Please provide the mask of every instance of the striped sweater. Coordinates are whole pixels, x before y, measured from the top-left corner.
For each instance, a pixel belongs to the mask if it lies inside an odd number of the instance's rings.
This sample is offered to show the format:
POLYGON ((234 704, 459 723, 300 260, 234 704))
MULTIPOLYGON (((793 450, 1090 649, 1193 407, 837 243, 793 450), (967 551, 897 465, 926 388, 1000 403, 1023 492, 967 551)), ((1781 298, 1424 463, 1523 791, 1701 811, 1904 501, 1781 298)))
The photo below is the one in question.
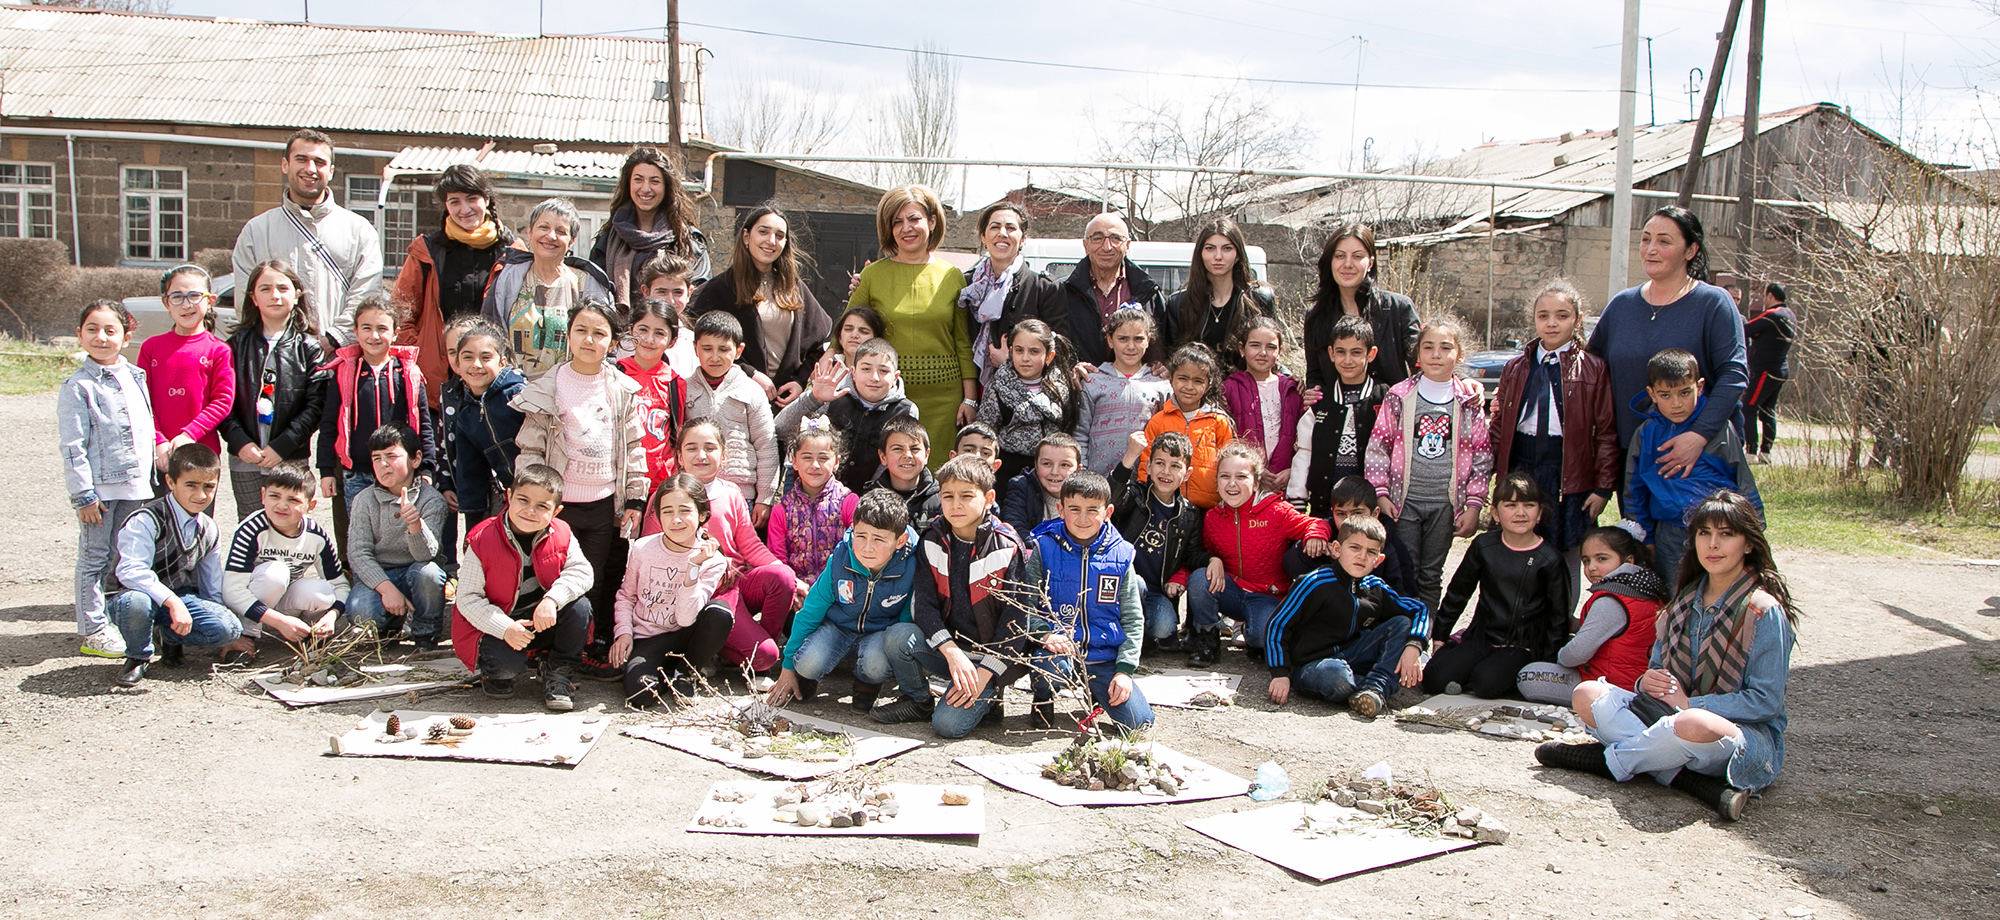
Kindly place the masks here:
POLYGON ((223 602, 231 610, 250 622, 260 622, 268 608, 251 591, 251 576, 257 567, 271 560, 282 560, 290 571, 290 582, 308 578, 323 579, 333 584, 336 598, 335 609, 342 608, 348 589, 348 583, 331 539, 317 521, 307 517, 298 536, 286 536, 272 526, 261 509, 243 520, 237 527, 225 561, 223 577, 223 602))

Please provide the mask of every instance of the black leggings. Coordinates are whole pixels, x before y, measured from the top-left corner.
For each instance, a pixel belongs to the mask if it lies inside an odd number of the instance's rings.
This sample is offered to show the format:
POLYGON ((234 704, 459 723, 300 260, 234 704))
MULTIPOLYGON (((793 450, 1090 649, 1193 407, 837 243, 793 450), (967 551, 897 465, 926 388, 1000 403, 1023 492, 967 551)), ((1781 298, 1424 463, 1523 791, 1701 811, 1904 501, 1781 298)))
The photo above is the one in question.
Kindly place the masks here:
POLYGON ((694 623, 684 628, 633 640, 631 653, 624 666, 623 684, 627 700, 635 705, 646 706, 658 702, 647 691, 658 681, 677 672, 705 667, 715 659, 734 623, 734 613, 728 605, 712 602, 699 610, 694 623), (677 654, 685 661, 673 659, 677 654))
POLYGON ((557 516, 570 526, 575 544, 593 570, 594 582, 588 593, 593 615, 589 643, 607 647, 613 634, 615 593, 622 581, 625 567, 626 547, 618 532, 620 496, 614 495, 595 501, 564 504, 557 516))
POLYGON ((1746 401, 1750 410, 1747 433, 1745 439, 1746 449, 1750 454, 1768 454, 1777 436, 1777 418, 1775 406, 1786 380, 1767 373, 1761 373, 1753 380, 1750 395, 1746 401))
POLYGON ((1520 669, 1538 659, 1534 653, 1524 648, 1491 645, 1481 638, 1466 636, 1457 644, 1448 645, 1434 653, 1424 670, 1421 685, 1425 692, 1432 695, 1444 693, 1448 683, 1459 682, 1464 692, 1483 698, 1518 697, 1517 676, 1520 669))

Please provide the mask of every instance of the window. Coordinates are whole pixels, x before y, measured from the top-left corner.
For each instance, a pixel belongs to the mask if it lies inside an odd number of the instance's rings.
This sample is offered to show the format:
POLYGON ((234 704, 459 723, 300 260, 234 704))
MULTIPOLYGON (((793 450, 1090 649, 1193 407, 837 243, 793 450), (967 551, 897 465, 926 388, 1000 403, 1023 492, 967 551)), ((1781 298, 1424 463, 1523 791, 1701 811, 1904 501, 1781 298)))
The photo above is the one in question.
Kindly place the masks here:
POLYGON ((419 233, 417 229, 417 207, 419 192, 416 186, 392 185, 384 195, 380 177, 371 175, 350 175, 346 177, 347 208, 371 220, 377 230, 383 250, 383 261, 386 277, 392 277, 399 271, 409 246, 419 233))
POLYGON ((53 164, 0 163, 0 238, 53 239, 55 221, 53 164))
POLYGON ((187 259, 185 176, 184 170, 173 168, 128 167, 123 170, 125 253, 127 259, 143 261, 180 261, 187 259))

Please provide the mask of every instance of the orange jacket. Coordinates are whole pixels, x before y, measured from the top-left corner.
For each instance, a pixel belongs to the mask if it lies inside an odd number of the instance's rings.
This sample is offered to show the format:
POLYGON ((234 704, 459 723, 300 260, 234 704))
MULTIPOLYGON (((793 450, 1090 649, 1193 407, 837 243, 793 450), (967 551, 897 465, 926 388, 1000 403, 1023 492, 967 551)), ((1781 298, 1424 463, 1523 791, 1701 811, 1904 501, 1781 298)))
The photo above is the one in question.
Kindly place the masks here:
MULTIPOLYGON (((1153 416, 1144 429, 1144 436, 1149 444, 1161 434, 1170 431, 1178 431, 1188 436, 1193 445, 1193 455, 1190 459, 1188 478, 1182 490, 1190 502, 1203 509, 1213 508, 1220 502, 1216 486, 1216 456, 1220 448, 1234 437, 1233 426, 1229 417, 1217 408, 1203 407, 1191 416, 1185 415, 1174 400, 1168 399, 1161 410, 1153 416)), ((1150 454, 1150 445, 1139 459, 1136 472, 1141 482, 1146 481, 1150 454)))
MULTIPOLYGON (((390 299, 404 310, 404 319, 399 328, 395 344, 414 346, 418 348, 418 363, 427 385, 427 402, 435 410, 440 404, 440 387, 448 379, 444 337, 446 321, 442 314, 434 236, 442 240, 443 231, 418 235, 410 244, 402 270, 397 277, 390 299)), ((504 232, 493 251, 497 262, 502 247, 523 248, 519 240, 504 232)))

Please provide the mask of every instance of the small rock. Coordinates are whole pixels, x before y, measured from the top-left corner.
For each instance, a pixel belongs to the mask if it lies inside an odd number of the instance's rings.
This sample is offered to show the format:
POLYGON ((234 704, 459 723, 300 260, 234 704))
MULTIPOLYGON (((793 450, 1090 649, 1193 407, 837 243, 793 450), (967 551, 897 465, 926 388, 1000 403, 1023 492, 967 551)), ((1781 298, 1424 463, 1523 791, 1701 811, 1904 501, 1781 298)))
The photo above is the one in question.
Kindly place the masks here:
POLYGON ((941 796, 941 804, 947 806, 958 806, 969 805, 971 800, 969 792, 963 789, 955 787, 945 787, 941 796))
POLYGON ((864 810, 858 809, 850 813, 849 817, 852 826, 858 827, 865 826, 868 821, 868 813, 864 810))
POLYGON ((839 813, 831 816, 831 826, 834 828, 847 828, 853 826, 853 821, 850 813, 839 813))
POLYGON ((1355 808, 1365 813, 1373 815, 1383 815, 1386 811, 1386 807, 1384 803, 1372 800, 1357 800, 1354 805, 1355 808))
POLYGON ((803 801, 803 796, 798 788, 784 788, 773 795, 774 804, 782 808, 786 806, 795 806, 803 801))
POLYGON ((1483 812, 1475 807, 1466 807, 1457 812, 1455 816, 1456 822, 1460 825, 1476 827, 1480 825, 1483 817, 1483 812))
POLYGON ((1887 885, 1879 882, 1872 882, 1867 885, 1870 891, 1880 893, 1886 893, 1890 890, 1887 885))
POLYGON ((1164 794, 1168 796, 1178 796, 1179 786, 1172 778, 1163 776, 1155 780, 1156 787, 1164 794))
POLYGON ((1943 813, 1939 806, 1928 806, 1923 809, 1924 814, 1934 817, 1943 817, 1943 813))
POLYGON ((1562 874, 1563 871, 1559 865, 1553 862, 1551 862, 1546 865, 1546 870, 1555 874, 1562 874))
POLYGON ((1475 828, 1474 839, 1482 843, 1505 844, 1511 835, 1510 830, 1498 821, 1491 818, 1487 818, 1475 828))
POLYGON ((1136 783, 1145 777, 1144 771, 1135 764, 1127 763, 1119 770, 1118 777, 1127 783, 1136 783))
POLYGON ((869 894, 866 899, 869 903, 883 900, 889 895, 887 889, 877 889, 869 894))
POLYGON ((796 812, 796 821, 801 825, 808 826, 817 825, 826 814, 824 806, 810 801, 799 805, 796 812))
POLYGON ((898 801, 894 799, 889 799, 881 804, 879 808, 881 816, 885 818, 896 818, 899 814, 900 806, 898 801))
POLYGON ((1810 908, 1802 906, 1796 906, 1794 907, 1786 908, 1784 912, 1786 916, 1797 919, 1799 918, 1807 918, 1814 915, 1814 910, 1810 908))
POLYGON ((1105 790, 1105 783, 1101 780, 1092 779, 1086 787, 1086 791, 1096 792, 1105 790))
POLYGON ((1344 807, 1355 807, 1357 799, 1353 793, 1347 790, 1343 789, 1335 793, 1333 800, 1336 805, 1344 807))

